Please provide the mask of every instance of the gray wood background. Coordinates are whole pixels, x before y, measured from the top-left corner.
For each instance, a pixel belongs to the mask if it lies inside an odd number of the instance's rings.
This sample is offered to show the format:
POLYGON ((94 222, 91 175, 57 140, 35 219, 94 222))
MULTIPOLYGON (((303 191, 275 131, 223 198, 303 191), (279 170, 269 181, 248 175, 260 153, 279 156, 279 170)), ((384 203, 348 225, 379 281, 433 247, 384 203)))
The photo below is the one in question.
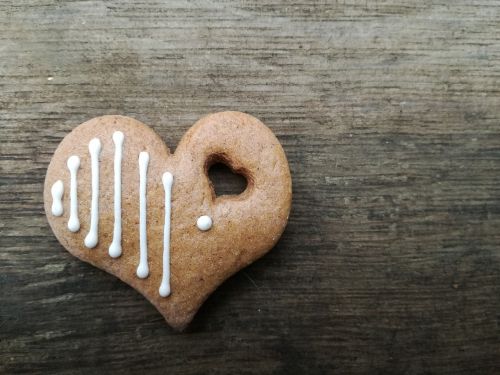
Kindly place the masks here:
POLYGON ((0 373, 140 373, 203 374, 210 373, 341 374, 499 374, 500 365, 500 2, 491 0, 353 1, 105 1, 1 0, 0 13, 0 373), (289 158, 294 184, 293 210, 287 231, 272 252, 225 283, 206 303, 186 333, 174 334, 151 305, 135 291, 109 275, 74 259, 57 243, 45 219, 42 204, 42 185, 47 165, 60 140, 77 124, 101 114, 124 114, 151 125, 173 149, 191 124, 206 113, 230 109, 248 112, 264 121, 279 137, 289 158))

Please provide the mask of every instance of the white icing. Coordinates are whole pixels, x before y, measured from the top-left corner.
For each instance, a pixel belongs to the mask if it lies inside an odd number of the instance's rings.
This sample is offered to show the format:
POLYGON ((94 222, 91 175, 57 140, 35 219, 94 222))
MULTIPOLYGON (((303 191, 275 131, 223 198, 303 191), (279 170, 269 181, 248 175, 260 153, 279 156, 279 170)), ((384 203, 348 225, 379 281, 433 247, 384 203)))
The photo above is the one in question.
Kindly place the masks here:
POLYGON ((93 248, 97 245, 98 241, 99 200, 99 156, 101 149, 101 143, 98 138, 94 138, 89 143, 89 151, 91 158, 91 178, 92 176, 91 185, 92 190, 91 203, 91 219, 89 232, 85 238, 84 243, 87 248, 93 248))
POLYGON ((78 216, 78 207, 77 184, 77 173, 80 166, 80 157, 74 155, 69 158, 68 157, 67 166, 70 172, 70 216, 68 222, 68 229, 72 232, 77 232, 80 228, 80 224, 78 216))
POLYGON ((115 131, 112 136, 115 147, 114 162, 114 223, 113 240, 109 248, 109 255, 114 258, 116 258, 120 256, 122 252, 121 241, 122 232, 121 211, 121 171, 122 153, 122 149, 124 138, 124 134, 119 131, 115 131))
POLYGON ((53 184, 51 189, 52 201, 51 211, 53 216, 61 216, 63 213, 63 209, 62 198, 64 191, 64 186, 62 181, 58 180, 53 184))
POLYGON ((201 231, 205 231, 209 230, 212 226, 213 222, 210 216, 203 215, 205 216, 200 216, 197 220, 197 226, 201 231))
POLYGON ((149 271, 147 255, 147 243, 146 212, 147 214, 146 205, 146 198, 147 176, 147 171, 149 160, 149 154, 146 152, 141 152, 139 156, 140 193, 140 256, 140 261, 136 273, 139 278, 145 278, 149 275, 149 271))
POLYGON ((164 235, 163 258, 163 272, 161 284, 159 289, 159 293, 161 297, 166 297, 170 295, 170 231, 171 209, 171 193, 173 182, 173 175, 169 172, 165 172, 162 177, 162 180, 165 192, 165 208, 164 235))

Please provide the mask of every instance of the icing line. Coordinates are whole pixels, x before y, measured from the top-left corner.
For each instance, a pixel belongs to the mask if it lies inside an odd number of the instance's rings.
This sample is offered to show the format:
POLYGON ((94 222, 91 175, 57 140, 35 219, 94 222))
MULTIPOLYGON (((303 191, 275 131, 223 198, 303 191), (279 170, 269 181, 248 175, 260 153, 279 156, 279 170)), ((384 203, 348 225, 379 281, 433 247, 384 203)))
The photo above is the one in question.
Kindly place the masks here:
POLYGON ((147 242, 146 213, 147 211, 146 204, 147 170, 149 162, 149 154, 146 152, 141 152, 139 155, 140 194, 140 257, 140 261, 136 273, 139 278, 146 278, 149 274, 147 254, 147 242))
POLYGON ((67 159, 67 166, 70 172, 70 216, 68 222, 68 229, 72 232, 77 232, 80 228, 80 224, 78 216, 78 206, 77 183, 77 173, 80 166, 80 158, 76 154, 67 159))
POLYGON ((53 216, 61 216, 63 213, 63 209, 62 198, 64 191, 64 186, 62 181, 58 180, 53 184, 51 189, 52 201, 51 211, 53 216))
POLYGON ((169 172, 165 172, 162 177, 162 180, 165 192, 165 208, 164 235, 163 258, 163 271, 161 284, 159 290, 160 296, 165 297, 169 296, 171 291, 170 288, 170 235, 171 213, 171 193, 173 182, 173 175, 169 172))
POLYGON ((109 249, 109 255, 114 258, 116 258, 120 256, 122 252, 121 242, 122 230, 121 207, 121 173, 122 151, 124 135, 121 131, 114 131, 112 138, 115 146, 114 163, 114 222, 113 239, 109 249))
POLYGON ((91 175, 92 179, 91 184, 92 191, 91 204, 91 219, 89 232, 85 238, 84 243, 87 248, 94 248, 98 242, 98 231, 99 209, 99 156, 101 149, 101 143, 98 138, 94 138, 89 143, 89 151, 91 158, 91 175))

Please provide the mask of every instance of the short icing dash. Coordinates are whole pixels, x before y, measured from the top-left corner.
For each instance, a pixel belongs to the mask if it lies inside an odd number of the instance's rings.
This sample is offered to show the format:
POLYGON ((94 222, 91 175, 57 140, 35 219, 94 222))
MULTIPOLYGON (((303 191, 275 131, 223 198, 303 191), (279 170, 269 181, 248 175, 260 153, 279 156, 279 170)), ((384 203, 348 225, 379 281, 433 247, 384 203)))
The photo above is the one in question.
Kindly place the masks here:
POLYGON ((171 194, 173 182, 173 175, 169 172, 165 172, 162 177, 162 180, 165 192, 165 208, 164 231, 163 261, 163 271, 161 284, 159 290, 160 296, 165 297, 169 296, 171 291, 170 288, 170 237, 171 215, 171 194))
POLYGON ((78 216, 78 206, 77 183, 77 173, 80 166, 80 157, 74 155, 69 158, 68 157, 67 166, 70 172, 70 216, 68 222, 68 229, 72 232, 77 232, 80 228, 80 224, 78 216))
POLYGON ((101 151, 101 143, 98 138, 94 138, 89 143, 89 151, 91 158, 91 190, 92 194, 91 199, 91 215, 90 228, 89 232, 85 238, 84 243, 87 248, 94 248, 98 242, 98 231, 99 209, 99 155, 101 151))
POLYGON ((140 278, 146 278, 149 274, 147 247, 147 230, 146 226, 147 212, 146 202, 147 174, 147 170, 149 162, 149 154, 146 152, 141 152, 139 156, 139 165, 140 187, 139 195, 140 203, 139 201, 140 211, 140 259, 136 274, 140 278))
POLYGON ((114 222, 113 239, 109 249, 109 254, 112 258, 116 258, 120 256, 122 252, 121 242, 122 230, 121 207, 121 174, 122 152, 124 138, 124 134, 120 131, 114 131, 112 138, 115 146, 114 163, 114 222))
POLYGON ((52 201, 51 212, 53 216, 57 216, 58 217, 62 215, 63 213, 63 209, 62 198, 64 191, 64 186, 62 181, 58 180, 53 184, 51 189, 52 201))

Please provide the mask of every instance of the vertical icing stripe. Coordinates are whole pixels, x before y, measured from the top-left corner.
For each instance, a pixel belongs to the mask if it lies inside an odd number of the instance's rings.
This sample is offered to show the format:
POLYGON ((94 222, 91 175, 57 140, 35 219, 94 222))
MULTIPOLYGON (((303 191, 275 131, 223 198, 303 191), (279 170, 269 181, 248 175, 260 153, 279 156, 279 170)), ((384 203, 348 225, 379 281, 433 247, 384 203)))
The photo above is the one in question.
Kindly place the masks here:
POLYGON ((146 278, 149 274, 147 247, 147 233, 146 220, 147 216, 146 199, 147 177, 147 170, 149 162, 149 154, 146 152, 141 152, 139 157, 140 193, 140 241, 140 261, 137 270, 137 276, 140 278, 146 278))
POLYGON ((63 210, 62 197, 64 193, 64 186, 62 181, 58 180, 53 184, 51 189, 52 201, 51 211, 53 216, 60 216, 63 214, 63 210))
POLYGON ((80 224, 78 216, 78 207, 77 184, 77 173, 80 166, 80 157, 74 155, 69 158, 68 157, 67 166, 70 172, 70 216, 68 222, 68 229, 72 232, 77 232, 80 228, 80 224))
POLYGON ((170 290, 170 235, 171 213, 171 193, 173 182, 173 175, 169 172, 165 172, 162 177, 162 180, 165 192, 165 208, 164 235, 163 258, 163 271, 161 284, 159 290, 160 296, 165 297, 169 296, 171 291, 170 290))
POLYGON ((89 143, 89 151, 91 158, 91 175, 92 179, 91 184, 92 189, 91 204, 91 215, 90 228, 89 232, 85 238, 84 243, 87 248, 93 248, 98 244, 98 239, 99 201, 99 156, 101 149, 101 143, 98 138, 94 138, 89 143))
POLYGON ((115 131, 112 136, 115 147, 114 162, 114 223, 113 240, 109 248, 109 255, 114 258, 116 258, 120 256, 122 252, 121 241, 122 231, 121 208, 121 174, 122 152, 124 138, 124 134, 120 131, 115 131))

